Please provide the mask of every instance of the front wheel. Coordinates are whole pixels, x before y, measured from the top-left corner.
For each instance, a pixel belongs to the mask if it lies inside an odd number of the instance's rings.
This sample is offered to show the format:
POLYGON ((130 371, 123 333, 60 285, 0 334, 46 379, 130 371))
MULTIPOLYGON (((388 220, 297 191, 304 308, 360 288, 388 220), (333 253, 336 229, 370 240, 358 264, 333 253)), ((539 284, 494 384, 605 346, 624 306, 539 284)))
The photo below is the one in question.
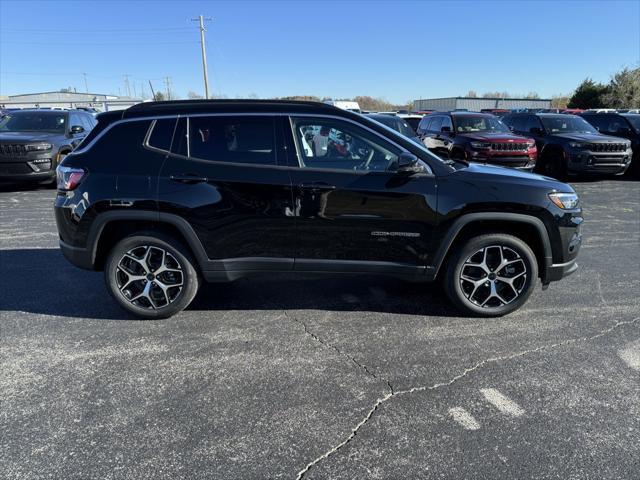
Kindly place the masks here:
POLYGON ((108 290, 120 306, 137 316, 148 319, 169 317, 183 310, 191 303, 199 288, 199 278, 195 263, 186 248, 170 237, 134 235, 125 238, 115 245, 108 256, 105 266, 105 279, 108 290))
POLYGON ((505 234, 490 234, 471 238, 456 251, 448 262, 444 283, 445 291, 455 307, 467 315, 492 317, 505 315, 521 307, 533 292, 538 274, 537 261, 531 248, 519 238, 505 234))

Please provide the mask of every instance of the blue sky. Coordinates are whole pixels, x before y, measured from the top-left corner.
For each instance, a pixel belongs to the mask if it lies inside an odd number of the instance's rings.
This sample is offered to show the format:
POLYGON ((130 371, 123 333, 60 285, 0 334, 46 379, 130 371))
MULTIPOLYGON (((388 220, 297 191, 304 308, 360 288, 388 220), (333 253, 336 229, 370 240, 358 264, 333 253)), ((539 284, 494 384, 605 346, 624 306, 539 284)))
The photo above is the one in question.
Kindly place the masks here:
POLYGON ((189 90, 203 93, 200 52, 196 24, 189 19, 201 14, 214 18, 208 25, 207 40, 211 91, 231 97, 301 95, 305 94, 339 98, 360 95, 381 96, 398 103, 417 98, 464 95, 468 91, 506 91, 524 94, 534 90, 544 97, 572 91, 585 76, 604 82, 619 68, 640 66, 640 0, 596 2, 578 1, 407 2, 395 1, 277 1, 229 2, 197 1, 20 1, 0 0, 0 95, 60 89, 71 85, 84 92, 84 71, 91 93, 124 93, 123 74, 130 74, 131 85, 149 92, 147 80, 151 79, 156 90, 163 88, 163 77, 171 75, 174 91, 184 97, 189 90))

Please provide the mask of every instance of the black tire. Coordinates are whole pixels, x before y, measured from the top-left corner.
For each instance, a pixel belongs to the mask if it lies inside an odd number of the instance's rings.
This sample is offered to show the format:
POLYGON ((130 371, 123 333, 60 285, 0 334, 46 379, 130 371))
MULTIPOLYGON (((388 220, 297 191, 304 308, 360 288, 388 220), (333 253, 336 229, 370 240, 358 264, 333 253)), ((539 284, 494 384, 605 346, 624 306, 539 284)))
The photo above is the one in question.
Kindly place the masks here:
POLYGON ((170 236, 140 233, 124 238, 113 247, 107 258, 104 270, 106 286, 112 296, 121 307, 139 317, 146 319, 157 319, 170 317, 185 309, 192 301, 199 289, 200 279, 196 264, 187 248, 170 236), (160 263, 167 268, 155 276, 154 272, 160 269, 160 263), (130 279, 144 275, 146 278, 133 281, 130 279), (143 294, 139 299, 132 302, 133 297, 143 294), (143 255, 150 251, 149 259, 143 255), (151 284, 144 295, 148 282, 151 284), (125 258, 128 253, 132 254, 125 258))
POLYGON ((459 247, 452 255, 447 264, 443 287, 454 306, 463 313, 471 316, 494 317, 505 315, 520 308, 528 299, 534 290, 538 275, 538 267, 535 255, 529 246, 519 238, 506 234, 488 234, 471 238, 459 247), (475 266, 481 254, 485 261, 484 265, 490 266, 491 273, 485 271, 484 267, 475 266), (499 251, 500 260, 505 259, 511 263, 499 269, 495 269, 499 251), (474 278, 480 285, 461 278, 464 268, 464 278, 474 278), (484 306, 481 305, 485 294, 490 298, 484 306), (504 277, 508 279, 513 286, 500 279, 504 277), (493 296, 494 292, 498 293, 498 297, 493 296), (495 276, 500 273, 504 275, 495 276))
POLYGON ((543 156, 538 163, 536 167, 537 173, 563 181, 567 179, 567 170, 565 161, 560 154, 554 154, 556 153, 543 156))

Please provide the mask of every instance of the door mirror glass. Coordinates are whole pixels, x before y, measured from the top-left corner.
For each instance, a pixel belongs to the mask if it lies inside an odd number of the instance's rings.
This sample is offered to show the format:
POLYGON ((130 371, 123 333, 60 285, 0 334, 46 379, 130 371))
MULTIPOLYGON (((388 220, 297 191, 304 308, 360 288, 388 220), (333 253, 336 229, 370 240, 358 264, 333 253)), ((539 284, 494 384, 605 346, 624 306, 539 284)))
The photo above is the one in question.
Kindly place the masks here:
POLYGON ((529 130, 530 133, 536 135, 541 135, 542 133, 542 129, 539 127, 531 127, 529 130))
POLYGON ((83 127, 79 125, 75 125, 71 127, 70 132, 70 133, 74 135, 77 134, 82 133, 85 131, 84 127, 83 127))
POLYGON ((450 126, 442 126, 441 128, 441 132, 446 133, 450 133, 452 130, 450 126))

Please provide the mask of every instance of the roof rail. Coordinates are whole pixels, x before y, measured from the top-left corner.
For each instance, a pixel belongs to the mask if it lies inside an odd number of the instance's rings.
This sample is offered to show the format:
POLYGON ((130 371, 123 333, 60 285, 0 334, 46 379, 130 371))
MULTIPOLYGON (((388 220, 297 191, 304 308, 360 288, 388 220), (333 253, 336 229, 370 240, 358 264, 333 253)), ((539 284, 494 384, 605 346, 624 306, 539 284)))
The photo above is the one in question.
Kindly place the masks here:
POLYGON ((289 105, 312 106, 318 108, 324 108, 332 110, 338 108, 331 105, 320 102, 308 101, 286 100, 280 100, 274 99, 270 100, 248 99, 198 99, 196 100, 181 100, 159 101, 138 103, 128 108, 129 111, 135 111, 152 110, 157 108, 176 107, 183 107, 225 105, 243 105, 260 104, 283 105, 289 105))

